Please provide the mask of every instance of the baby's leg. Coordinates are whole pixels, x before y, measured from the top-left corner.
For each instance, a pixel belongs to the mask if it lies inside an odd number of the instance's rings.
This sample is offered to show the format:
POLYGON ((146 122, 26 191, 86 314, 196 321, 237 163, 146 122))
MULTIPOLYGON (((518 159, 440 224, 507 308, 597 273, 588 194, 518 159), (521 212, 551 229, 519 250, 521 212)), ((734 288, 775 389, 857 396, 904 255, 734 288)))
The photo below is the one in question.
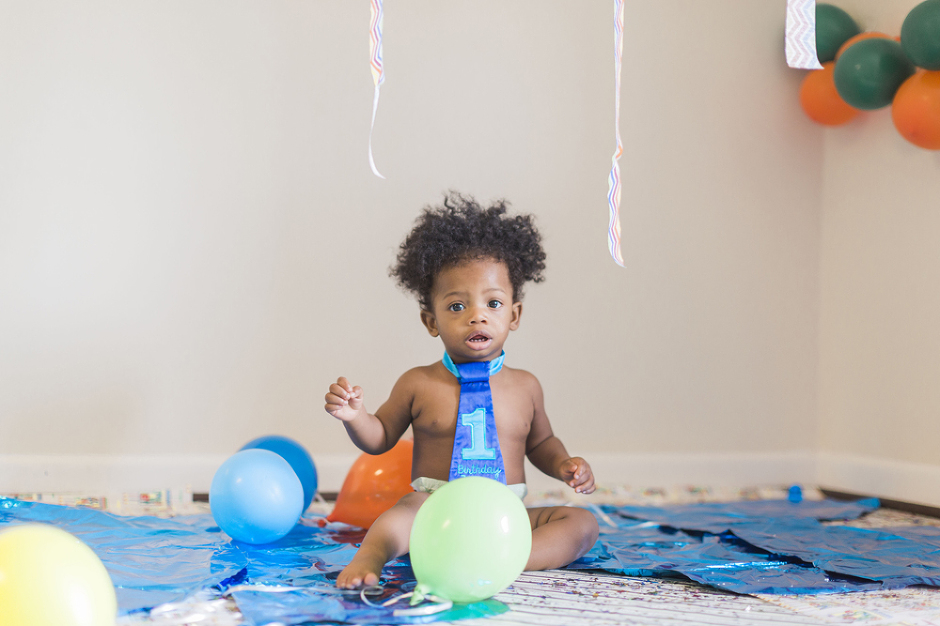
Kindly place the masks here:
POLYGON ((404 496, 391 508, 381 515, 373 524, 367 533, 359 549, 351 562, 339 575, 336 582, 337 587, 350 589, 378 584, 379 576, 385 564, 390 560, 408 552, 410 533, 416 513, 429 494, 415 492, 404 496))
POLYGON ((587 510, 575 507, 545 507, 528 509, 532 530, 532 550, 525 570, 543 570, 564 567, 589 551, 597 540, 599 532, 598 524, 594 516, 587 510))

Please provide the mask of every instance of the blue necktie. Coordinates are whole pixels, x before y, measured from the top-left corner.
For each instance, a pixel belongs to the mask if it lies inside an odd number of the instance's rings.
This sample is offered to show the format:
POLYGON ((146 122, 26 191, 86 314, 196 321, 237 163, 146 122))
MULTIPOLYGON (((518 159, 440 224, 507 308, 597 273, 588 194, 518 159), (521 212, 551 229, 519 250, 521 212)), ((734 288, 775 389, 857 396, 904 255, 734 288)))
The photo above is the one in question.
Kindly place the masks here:
POLYGON ((446 352, 443 359, 444 366, 459 379, 461 387, 453 451, 449 475, 449 481, 468 476, 481 476, 491 478, 506 485, 505 471, 494 419, 493 406, 489 377, 502 368, 505 352, 491 362, 472 362, 455 364, 446 352))

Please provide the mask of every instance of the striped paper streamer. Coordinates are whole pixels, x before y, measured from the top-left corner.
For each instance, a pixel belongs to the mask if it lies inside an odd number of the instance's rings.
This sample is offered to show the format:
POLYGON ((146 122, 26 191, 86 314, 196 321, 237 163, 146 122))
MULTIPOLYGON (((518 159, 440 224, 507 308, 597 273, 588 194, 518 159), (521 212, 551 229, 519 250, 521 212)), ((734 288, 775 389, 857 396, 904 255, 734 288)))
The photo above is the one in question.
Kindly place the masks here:
POLYGON ((786 59, 789 67, 799 69, 823 69, 818 59, 816 45, 816 0, 788 0, 786 23, 786 59))
POLYGON ((382 57, 383 53, 382 40, 383 15, 383 0, 371 0, 370 45, 370 64, 374 85, 374 93, 372 114, 369 137, 369 147, 368 152, 369 162, 372 172, 380 178, 384 179, 377 169, 374 160, 372 146, 372 136, 380 91, 380 87, 384 82, 385 78, 382 57))
POLYGON ((614 22, 615 46, 615 123, 616 149, 612 159, 612 168, 609 175, 609 184, 608 199, 610 218, 608 236, 610 253, 614 261, 620 266, 624 266, 621 251, 620 207, 621 191, 619 160, 623 152, 620 131, 620 102, 622 61, 624 0, 615 0, 615 18, 614 22))

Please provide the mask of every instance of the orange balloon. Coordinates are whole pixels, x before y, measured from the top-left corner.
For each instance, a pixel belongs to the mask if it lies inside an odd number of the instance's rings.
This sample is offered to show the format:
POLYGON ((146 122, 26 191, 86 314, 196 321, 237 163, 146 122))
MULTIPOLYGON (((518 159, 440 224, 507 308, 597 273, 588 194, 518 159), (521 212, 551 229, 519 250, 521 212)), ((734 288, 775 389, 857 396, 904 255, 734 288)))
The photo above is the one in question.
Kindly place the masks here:
POLYGON ((900 42, 900 37, 895 37, 893 38, 886 34, 875 31, 869 31, 867 32, 863 32, 850 38, 851 39, 846 40, 836 53, 835 60, 838 60, 842 53, 853 44, 866 39, 879 38, 893 39, 900 42))
POLYGON ((338 521, 368 529, 380 515, 390 508, 403 496, 414 491, 410 483, 411 479, 413 439, 402 439, 389 451, 379 455, 361 454, 351 468, 344 481, 333 511, 326 519, 331 522, 338 521))
POLYGON ((915 145, 930 150, 940 150, 940 71, 921 71, 914 74, 903 83, 895 95, 892 108, 892 117, 896 128, 903 137, 915 145))
POLYGON ((800 90, 800 103, 807 116, 817 123, 828 126, 835 126, 843 124, 855 118, 859 112, 844 101, 838 93, 833 78, 834 62, 823 63, 823 69, 810 71, 803 80, 800 90))

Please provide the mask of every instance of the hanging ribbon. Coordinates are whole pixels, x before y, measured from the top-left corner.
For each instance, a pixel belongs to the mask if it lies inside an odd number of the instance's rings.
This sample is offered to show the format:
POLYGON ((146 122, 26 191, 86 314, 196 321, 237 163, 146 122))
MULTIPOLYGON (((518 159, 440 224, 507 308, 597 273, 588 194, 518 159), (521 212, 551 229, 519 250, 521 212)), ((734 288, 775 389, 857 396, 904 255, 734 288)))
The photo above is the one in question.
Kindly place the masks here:
POLYGON ((620 266, 624 266, 622 257, 620 240, 621 234, 619 212, 620 208, 621 190, 619 160, 623 152, 620 131, 620 100, 623 36, 623 22, 624 0, 615 0, 615 23, 614 27, 615 41, 615 121, 616 149, 612 159, 612 168, 609 175, 609 184, 608 199, 610 218, 608 236, 610 253, 616 263, 620 266))
POLYGON ((786 23, 786 55, 788 66, 797 69, 823 69, 818 59, 816 45, 816 0, 788 0, 786 23))
POLYGON ((384 71, 382 59, 383 52, 382 45, 383 7, 383 0, 371 0, 370 45, 370 63, 374 86, 374 96, 369 138, 369 162, 372 172, 380 178, 385 179, 378 171, 375 165, 372 148, 372 136, 380 91, 380 87, 384 82, 384 71))

